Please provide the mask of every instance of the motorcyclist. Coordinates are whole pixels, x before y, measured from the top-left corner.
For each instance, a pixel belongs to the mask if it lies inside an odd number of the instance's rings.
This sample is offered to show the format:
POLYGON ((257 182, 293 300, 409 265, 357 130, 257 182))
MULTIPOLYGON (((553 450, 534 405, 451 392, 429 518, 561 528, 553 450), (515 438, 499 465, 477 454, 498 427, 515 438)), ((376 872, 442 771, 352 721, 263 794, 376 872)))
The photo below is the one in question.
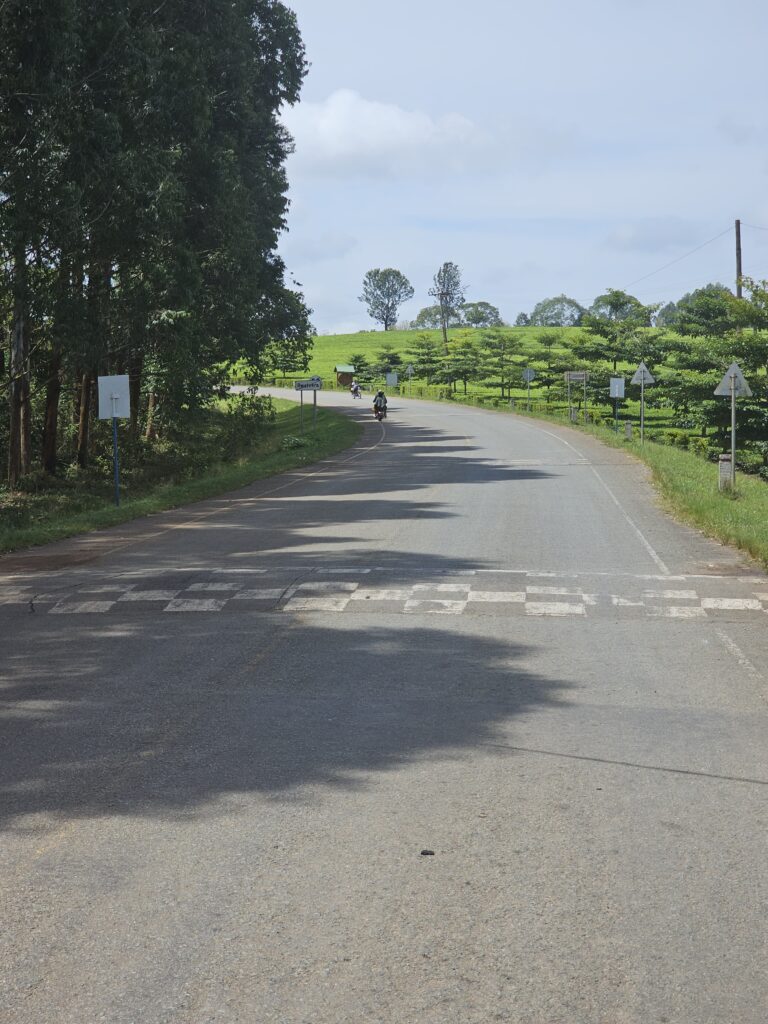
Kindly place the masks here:
POLYGON ((381 414, 382 417, 386 417, 387 411, 387 399, 383 390, 378 390, 373 401, 373 410, 375 415, 381 414))
POLYGON ((353 398, 361 398, 361 389, 360 385, 357 380, 353 380, 350 388, 351 392, 353 398))

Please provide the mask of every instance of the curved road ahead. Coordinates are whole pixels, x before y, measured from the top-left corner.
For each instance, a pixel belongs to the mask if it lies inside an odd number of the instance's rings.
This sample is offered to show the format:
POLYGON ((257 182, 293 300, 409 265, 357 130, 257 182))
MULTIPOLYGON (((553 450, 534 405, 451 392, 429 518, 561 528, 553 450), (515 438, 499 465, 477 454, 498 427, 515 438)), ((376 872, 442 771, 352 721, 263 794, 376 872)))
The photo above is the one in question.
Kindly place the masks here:
MULTIPOLYGON (((1 794, 0 799, 0 1017, 18 1024, 444 1024, 765 1024, 768 1003, 766 829, 768 825, 768 578, 737 554, 674 522, 660 509, 641 466, 575 432, 504 415, 420 402, 394 401, 384 426, 369 420, 359 446, 324 463, 191 507, 0 561, 1 794)), ((320 396, 362 418, 368 410, 343 395, 320 396)))

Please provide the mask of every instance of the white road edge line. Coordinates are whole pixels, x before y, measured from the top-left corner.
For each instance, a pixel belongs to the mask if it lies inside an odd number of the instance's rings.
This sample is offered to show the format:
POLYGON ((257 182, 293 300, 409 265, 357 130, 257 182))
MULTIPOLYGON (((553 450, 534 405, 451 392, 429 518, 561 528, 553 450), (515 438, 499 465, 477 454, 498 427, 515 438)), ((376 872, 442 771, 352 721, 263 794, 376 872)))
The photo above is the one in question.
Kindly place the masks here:
POLYGON ((660 557, 647 539, 627 513, 615 495, 594 466, 589 461, 584 454, 568 441, 551 432, 538 427, 533 429, 539 429, 545 434, 553 438, 569 448, 581 458, 585 460, 594 474, 641 542, 650 556, 662 573, 666 576, 672 575, 670 570, 660 557))
POLYGON ((719 629, 714 632, 723 645, 752 678, 763 683, 766 681, 763 675, 750 660, 735 641, 722 630, 719 629))

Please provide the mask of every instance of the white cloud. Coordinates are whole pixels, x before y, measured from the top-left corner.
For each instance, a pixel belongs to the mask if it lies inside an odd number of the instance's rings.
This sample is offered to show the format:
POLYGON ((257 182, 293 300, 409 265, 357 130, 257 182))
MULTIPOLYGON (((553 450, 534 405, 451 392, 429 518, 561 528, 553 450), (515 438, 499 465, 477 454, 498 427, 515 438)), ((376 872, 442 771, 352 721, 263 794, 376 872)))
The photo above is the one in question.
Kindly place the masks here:
POLYGON ((281 252, 286 261, 293 264, 309 265, 341 259, 353 251, 358 241, 353 236, 346 234, 322 233, 310 235, 305 231, 293 239, 290 235, 285 236, 280 245, 281 252))
POLYGON ((639 221, 620 224, 608 237, 607 242, 611 247, 619 250, 654 253, 695 246, 704 239, 699 226, 683 219, 671 218, 650 218, 639 221))
POLYGON ((291 171, 304 171, 336 177, 410 177, 424 174, 460 171, 477 158, 477 150, 485 146, 482 134, 472 121, 455 112, 434 118, 422 111, 410 111, 393 104, 367 100, 353 90, 339 89, 322 102, 309 102, 284 110, 284 123, 295 139, 296 153, 291 159, 291 171))

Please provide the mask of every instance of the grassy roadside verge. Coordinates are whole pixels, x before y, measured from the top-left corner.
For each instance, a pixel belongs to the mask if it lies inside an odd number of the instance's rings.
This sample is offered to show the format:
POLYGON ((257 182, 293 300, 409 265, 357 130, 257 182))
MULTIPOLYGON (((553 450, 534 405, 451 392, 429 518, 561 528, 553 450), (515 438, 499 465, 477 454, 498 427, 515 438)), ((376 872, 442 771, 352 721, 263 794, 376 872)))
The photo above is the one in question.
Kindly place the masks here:
POLYGON ((689 452, 666 445, 648 442, 643 445, 637 439, 628 441, 608 427, 598 425, 566 423, 559 417, 525 413, 518 410, 517 414, 530 419, 549 422, 588 434, 606 445, 623 450, 647 464, 651 470, 653 479, 670 512, 715 539, 743 550, 768 568, 768 487, 762 479, 738 472, 736 494, 732 496, 718 490, 718 465, 689 452))
POLYGON ((253 448, 233 461, 216 463, 192 479, 158 484, 145 493, 126 498, 117 509, 107 496, 96 498, 92 508, 70 511, 53 501, 36 503, 25 526, 9 525, 0 504, 0 554, 42 544, 126 522, 148 514, 164 511, 243 487, 258 480, 316 462, 352 445, 360 435, 363 427, 347 417, 322 408, 318 410, 317 432, 305 431, 302 446, 292 447, 291 438, 300 438, 299 412, 295 403, 275 399, 276 422, 264 431, 253 448))

